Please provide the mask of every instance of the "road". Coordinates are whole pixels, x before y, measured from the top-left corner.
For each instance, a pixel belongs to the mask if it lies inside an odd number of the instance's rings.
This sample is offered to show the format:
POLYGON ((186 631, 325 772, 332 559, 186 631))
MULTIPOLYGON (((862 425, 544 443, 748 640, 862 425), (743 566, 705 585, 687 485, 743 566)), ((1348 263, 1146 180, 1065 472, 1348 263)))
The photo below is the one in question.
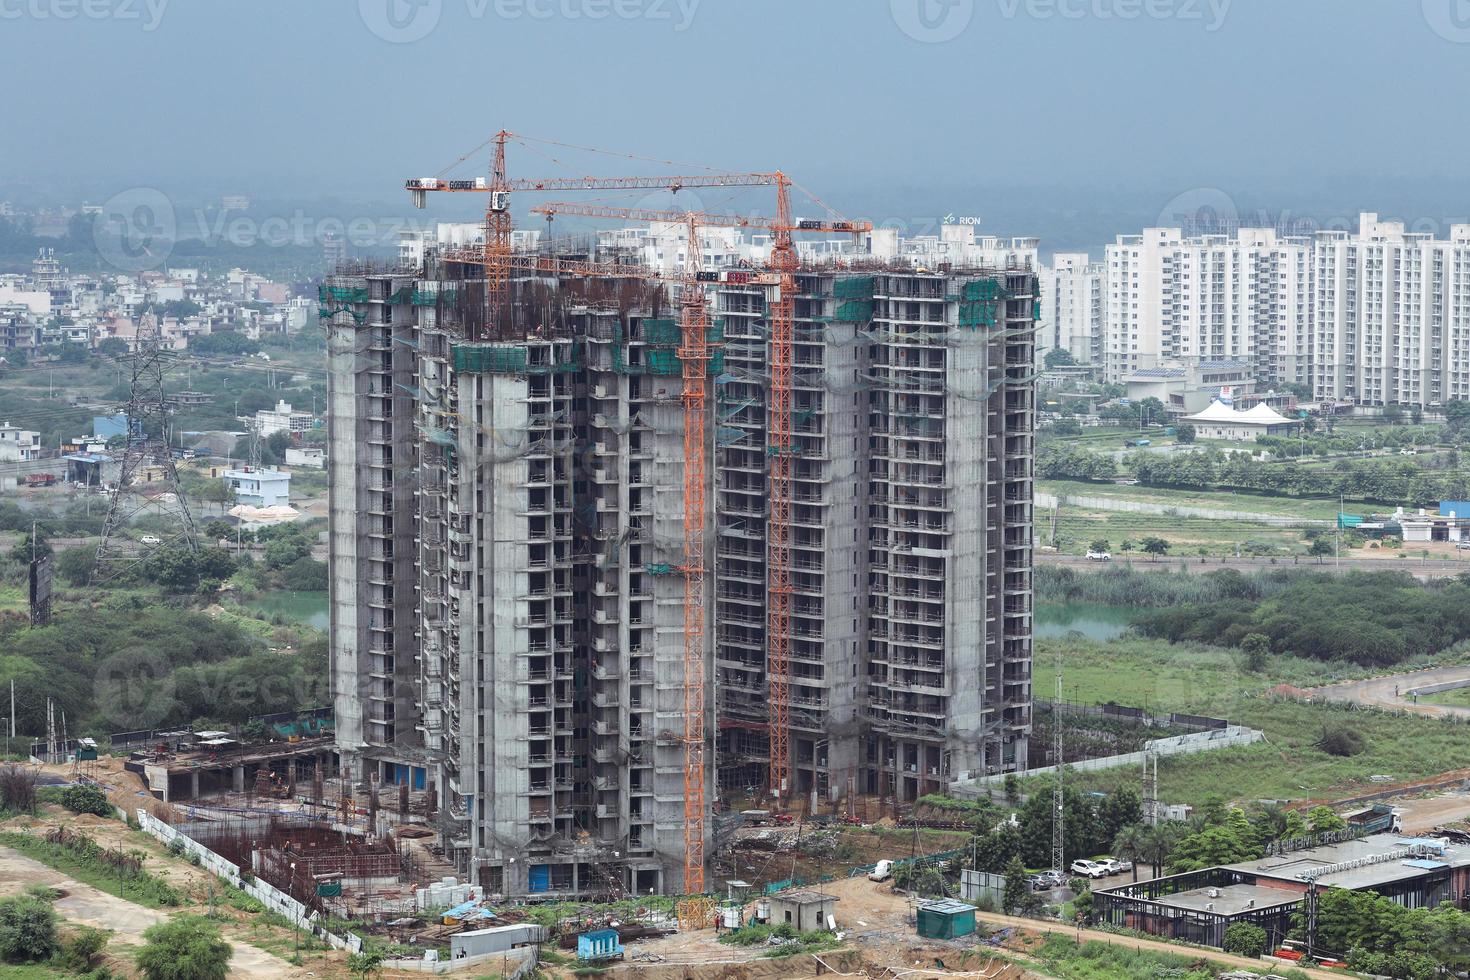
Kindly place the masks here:
POLYGON ((1321 700, 1353 702, 1362 705, 1412 712, 1432 717, 1470 717, 1470 708, 1435 704, 1411 698, 1408 692, 1428 685, 1460 681, 1470 682, 1470 666, 1452 666, 1346 682, 1311 689, 1306 692, 1313 697, 1321 700))
MULTIPOLYGON (((166 914, 108 894, 74 879, 10 848, 0 846, 0 894, 16 894, 33 885, 45 885, 65 893, 53 904, 59 915, 67 921, 113 931, 115 940, 132 945, 143 945, 142 933, 148 928, 169 918, 166 914)), ((283 961, 256 947, 230 940, 235 953, 229 964, 230 976, 269 978, 306 976, 305 971, 295 970, 283 961)))
POLYGON ((1465 820, 1470 817, 1470 793, 1457 792, 1420 798, 1397 799, 1391 802, 1402 811, 1404 830, 1406 834, 1421 834, 1430 832, 1438 827, 1465 820))
POLYGON ((1152 560, 1142 557, 1125 561, 1105 562, 1088 561, 1084 556, 1068 555, 1037 551, 1034 556, 1037 563, 1065 566, 1094 571, 1125 563, 1143 570, 1153 568, 1171 571, 1208 572, 1228 568, 1249 571, 1291 567, 1320 572, 1349 571, 1405 571, 1422 580, 1456 576, 1470 571, 1470 562, 1436 560, 1427 562, 1417 559, 1344 558, 1339 561, 1329 559, 1321 563, 1308 559, 1295 562, 1278 559, 1245 557, 1233 558, 1208 558, 1176 556, 1152 560))

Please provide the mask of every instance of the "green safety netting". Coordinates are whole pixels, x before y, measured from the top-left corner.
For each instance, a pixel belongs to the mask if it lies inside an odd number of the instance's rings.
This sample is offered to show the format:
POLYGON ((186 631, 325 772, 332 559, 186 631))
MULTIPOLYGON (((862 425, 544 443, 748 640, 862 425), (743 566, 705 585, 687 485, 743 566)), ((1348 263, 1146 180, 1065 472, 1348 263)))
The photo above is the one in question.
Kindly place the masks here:
POLYGON ((680 341, 680 329, 678 323, 672 319, 649 318, 642 321, 643 340, 652 345, 663 346, 677 346, 680 341))
POLYGON ((441 298, 447 303, 455 302, 457 295, 457 290, 443 290, 421 291, 417 290, 413 291, 409 301, 416 306, 434 306, 441 298))
POLYGON ((646 366, 649 374, 665 376, 678 375, 682 373, 682 365, 673 350, 651 349, 646 352, 646 366))
POLYGON ((578 347, 573 346, 573 360, 552 365, 529 363, 528 349, 524 346, 501 344, 459 344, 451 346, 454 371, 468 373, 513 374, 537 374, 570 372, 581 368, 578 347))
POLYGON ((347 313, 359 325, 365 323, 367 316, 366 312, 358 312, 345 307, 338 307, 320 306, 318 312, 319 319, 329 319, 339 313, 347 313))
POLYGON ((1008 298, 1009 293, 996 279, 983 279, 966 283, 962 289, 961 298, 966 301, 991 301, 1008 298))
POLYGON ((412 285, 406 285, 389 296, 389 302, 396 304, 400 304, 409 303, 414 292, 412 285))
POLYGON ((833 296, 840 299, 872 299, 874 290, 874 280, 872 276, 866 277, 851 277, 835 280, 833 296))
POLYGON ((872 319, 875 305, 873 299, 865 300, 849 300, 838 304, 832 319, 847 322, 865 322, 872 319))
POLYGON ((364 287, 357 288, 335 287, 324 285, 319 289, 319 299, 324 302, 363 303, 368 302, 368 290, 364 287))
POLYGON ((665 575, 672 574, 673 570, 672 566, 668 564, 651 564, 645 563, 644 569, 647 574, 654 575, 665 575))

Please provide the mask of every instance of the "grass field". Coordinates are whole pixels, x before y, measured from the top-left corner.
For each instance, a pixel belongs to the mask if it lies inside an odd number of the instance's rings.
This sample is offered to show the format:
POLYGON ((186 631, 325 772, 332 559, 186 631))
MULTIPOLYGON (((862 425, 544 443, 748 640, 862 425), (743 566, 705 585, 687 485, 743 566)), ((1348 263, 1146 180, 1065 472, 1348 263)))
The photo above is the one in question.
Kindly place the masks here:
POLYGON ((1470 707, 1470 688, 1460 688, 1429 695, 1421 695, 1419 700, 1423 702, 1450 706, 1465 707, 1470 707))
POLYGON ((1183 506, 1236 511, 1290 518, 1333 521, 1338 514, 1338 501, 1329 499, 1295 498, 1227 491, 1203 491, 1063 480, 1036 480, 1036 488, 1041 491, 1054 494, 1114 498, 1124 501, 1134 501, 1171 506, 1183 506))
MULTIPOLYGON (((1121 545, 1126 539, 1134 542, 1134 560, 1144 560, 1137 546, 1143 537, 1155 536, 1169 541, 1173 555, 1198 556, 1201 547, 1211 556, 1235 555, 1238 548, 1242 553, 1276 554, 1289 561, 1293 555, 1305 555, 1308 543, 1299 528, 1280 528, 1248 522, 1083 509, 1065 505, 1058 522, 1057 542, 1060 552, 1080 554, 1086 552, 1089 542, 1098 539, 1109 541, 1115 558, 1122 558, 1121 545)), ((1050 524, 1044 513, 1037 525, 1043 543, 1050 543, 1050 524)))
MULTIPOLYGON (((1146 708, 1153 714, 1182 710, 1219 717, 1266 732, 1267 742, 1251 746, 1160 760, 1160 794, 1169 802, 1200 804, 1213 797, 1236 799, 1300 799, 1350 795, 1353 790, 1372 786, 1367 777, 1380 774, 1401 780, 1424 778, 1467 765, 1464 749, 1470 729, 1450 721, 1354 710, 1342 705, 1311 704, 1268 697, 1262 692, 1278 682, 1310 686, 1361 674, 1350 666, 1321 664, 1284 657, 1273 658, 1264 674, 1250 674, 1239 667, 1235 654, 1221 649, 1130 638, 1101 644, 1073 638, 1037 641, 1034 689, 1044 697, 1054 689, 1054 653, 1062 652, 1064 697, 1088 703, 1112 702, 1146 708), (1314 747, 1325 726, 1347 726, 1363 734, 1368 748, 1352 758, 1335 757, 1314 747)), ((1070 778, 1078 788, 1103 791, 1137 784, 1138 773, 1131 767, 1101 772, 1079 772, 1070 778)), ((1463 650, 1435 662, 1463 659, 1463 650)))

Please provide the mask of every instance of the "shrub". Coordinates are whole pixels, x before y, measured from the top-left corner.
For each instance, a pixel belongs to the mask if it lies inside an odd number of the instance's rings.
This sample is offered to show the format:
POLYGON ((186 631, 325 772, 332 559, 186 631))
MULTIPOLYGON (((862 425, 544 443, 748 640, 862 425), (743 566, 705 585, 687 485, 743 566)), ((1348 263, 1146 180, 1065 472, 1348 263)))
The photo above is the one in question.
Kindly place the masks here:
POLYGON ((1268 941, 1267 933, 1263 928, 1246 922, 1237 922, 1227 928, 1223 938, 1222 947, 1226 952, 1253 958, 1261 956, 1265 952, 1268 941))
POLYGON ((1366 740, 1360 731, 1344 726, 1324 726, 1315 744, 1318 749, 1331 755, 1342 757, 1351 757, 1364 752, 1367 748, 1366 740))
POLYGON ((63 806, 76 813, 87 813, 102 816, 113 816, 114 808, 103 791, 98 787, 86 785, 75 785, 63 788, 60 801, 63 806))
POLYGON ((83 926, 78 928, 76 932, 62 944, 60 952, 56 954, 56 961, 61 967, 75 973, 81 973, 91 970, 97 958, 107 944, 110 933, 106 930, 83 926))
POLYGON ((234 950, 221 936, 217 927, 202 916, 183 915, 151 927, 144 934, 146 944, 137 956, 137 965, 148 980, 227 980, 229 962, 234 950))
POLYGON ((8 811, 22 813, 34 813, 37 803, 37 777, 35 772, 19 765, 9 764, 0 767, 0 804, 8 811))
POLYGON ((33 896, 21 895, 0 901, 0 958, 9 963, 27 963, 45 960, 55 954, 59 946, 56 934, 56 916, 49 903, 33 896))

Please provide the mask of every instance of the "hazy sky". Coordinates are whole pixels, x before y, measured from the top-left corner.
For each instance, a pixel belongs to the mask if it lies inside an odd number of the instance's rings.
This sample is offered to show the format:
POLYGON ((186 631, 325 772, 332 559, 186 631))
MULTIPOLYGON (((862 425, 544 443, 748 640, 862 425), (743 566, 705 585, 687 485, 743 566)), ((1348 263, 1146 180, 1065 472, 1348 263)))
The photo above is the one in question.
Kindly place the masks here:
MULTIPOLYGON (((1161 202, 1200 187, 1320 187, 1335 176, 1401 182, 1460 177, 1470 151, 1464 104, 1470 85, 1470 0, 0 0, 0 73, 7 95, 0 131, 0 181, 68 179, 274 188, 284 196, 392 192, 406 176, 435 174, 495 129, 731 168, 786 168, 815 189, 911 192, 933 186, 1142 192, 1161 202)), ((511 165, 522 176, 562 173, 555 163, 518 149, 511 165)), ((648 169, 616 160, 601 164, 607 173, 648 169)), ((566 153, 573 171, 599 165, 566 153)))

